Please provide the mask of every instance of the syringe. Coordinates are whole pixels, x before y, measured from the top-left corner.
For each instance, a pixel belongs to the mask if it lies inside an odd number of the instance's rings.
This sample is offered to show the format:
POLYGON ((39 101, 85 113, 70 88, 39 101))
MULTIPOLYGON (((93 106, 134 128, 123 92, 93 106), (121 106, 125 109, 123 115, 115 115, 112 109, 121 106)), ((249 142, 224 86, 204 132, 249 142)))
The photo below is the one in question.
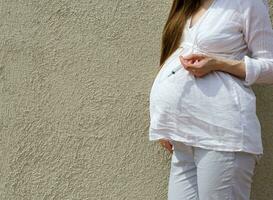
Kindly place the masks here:
POLYGON ((172 70, 170 74, 169 73, 168 77, 172 75, 173 74, 174 74, 184 66, 180 65, 178 66, 172 70))

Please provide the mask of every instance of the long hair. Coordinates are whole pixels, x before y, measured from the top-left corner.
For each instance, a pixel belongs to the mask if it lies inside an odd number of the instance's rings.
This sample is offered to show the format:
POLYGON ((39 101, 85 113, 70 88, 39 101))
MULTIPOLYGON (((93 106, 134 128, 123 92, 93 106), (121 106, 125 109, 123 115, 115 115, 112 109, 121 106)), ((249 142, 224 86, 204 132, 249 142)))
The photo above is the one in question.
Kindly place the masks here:
POLYGON ((167 59, 179 46, 183 32, 184 27, 186 23, 186 21, 201 5, 201 0, 174 0, 169 14, 165 25, 162 33, 161 50, 160 65, 160 69, 164 63, 167 59))

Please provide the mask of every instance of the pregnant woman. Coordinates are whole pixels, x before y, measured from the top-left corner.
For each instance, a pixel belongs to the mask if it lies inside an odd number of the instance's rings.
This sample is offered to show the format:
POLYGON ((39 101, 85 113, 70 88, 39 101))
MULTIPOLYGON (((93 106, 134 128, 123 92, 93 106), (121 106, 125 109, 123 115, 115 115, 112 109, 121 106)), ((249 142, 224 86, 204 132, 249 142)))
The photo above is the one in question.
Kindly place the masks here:
POLYGON ((168 200, 250 200, 252 178, 256 166, 263 154, 263 149, 261 137, 261 126, 256 114, 256 97, 251 87, 254 84, 273 84, 273 32, 269 14, 268 3, 264 0, 174 0, 166 23, 163 31, 162 40, 160 66, 159 71, 153 83, 150 93, 150 118, 149 137, 150 141, 156 140, 172 154, 168 191, 168 200))

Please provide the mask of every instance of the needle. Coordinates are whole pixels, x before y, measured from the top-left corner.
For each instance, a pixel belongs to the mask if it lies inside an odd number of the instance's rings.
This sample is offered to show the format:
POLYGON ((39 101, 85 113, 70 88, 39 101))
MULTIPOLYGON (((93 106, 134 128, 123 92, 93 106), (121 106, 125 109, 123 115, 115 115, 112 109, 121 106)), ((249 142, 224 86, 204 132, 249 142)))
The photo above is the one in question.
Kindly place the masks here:
POLYGON ((183 67, 181 66, 177 66, 176 68, 172 70, 170 74, 169 73, 168 77, 172 75, 173 74, 174 74, 183 67))

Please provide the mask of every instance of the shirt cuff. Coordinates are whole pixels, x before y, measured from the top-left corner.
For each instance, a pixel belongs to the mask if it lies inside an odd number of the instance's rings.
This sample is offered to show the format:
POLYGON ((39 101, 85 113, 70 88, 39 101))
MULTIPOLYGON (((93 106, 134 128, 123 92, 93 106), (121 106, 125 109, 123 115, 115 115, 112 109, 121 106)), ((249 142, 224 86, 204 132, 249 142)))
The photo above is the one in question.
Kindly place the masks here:
POLYGON ((261 71, 261 67, 259 62, 253 58, 251 58, 247 55, 244 56, 245 69, 246 75, 244 81, 243 79, 243 84, 247 86, 250 86, 255 83, 256 79, 257 80, 259 75, 261 71))

